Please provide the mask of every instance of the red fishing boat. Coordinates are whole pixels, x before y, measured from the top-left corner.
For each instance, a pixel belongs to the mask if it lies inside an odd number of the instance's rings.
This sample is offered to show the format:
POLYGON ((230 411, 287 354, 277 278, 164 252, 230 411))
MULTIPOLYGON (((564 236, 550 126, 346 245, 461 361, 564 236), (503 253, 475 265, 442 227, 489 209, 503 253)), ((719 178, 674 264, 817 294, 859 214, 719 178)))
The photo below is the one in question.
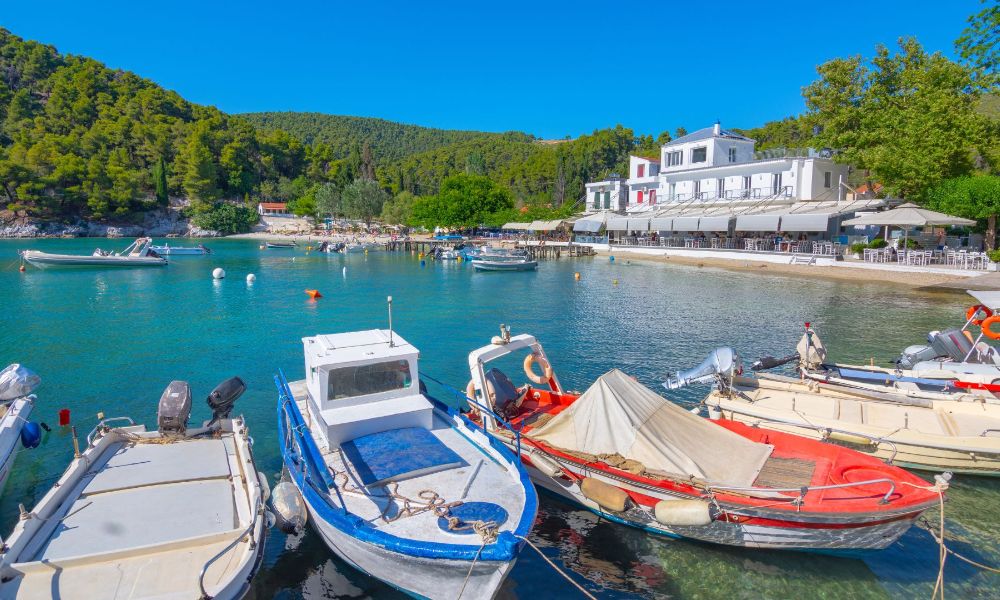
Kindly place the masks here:
POLYGON ((950 476, 937 476, 934 486, 910 473, 848 448, 722 419, 708 420, 686 411, 617 369, 604 374, 583 394, 564 391, 539 342, 531 335, 512 336, 504 330, 492 343, 469 354, 471 377, 465 392, 473 408, 469 418, 520 454, 535 483, 613 521, 669 536, 736 546, 841 552, 882 549, 896 541, 922 512, 939 502, 950 476), (530 382, 517 388, 504 372, 489 363, 523 369, 530 382), (523 353, 523 362, 510 356, 523 353))

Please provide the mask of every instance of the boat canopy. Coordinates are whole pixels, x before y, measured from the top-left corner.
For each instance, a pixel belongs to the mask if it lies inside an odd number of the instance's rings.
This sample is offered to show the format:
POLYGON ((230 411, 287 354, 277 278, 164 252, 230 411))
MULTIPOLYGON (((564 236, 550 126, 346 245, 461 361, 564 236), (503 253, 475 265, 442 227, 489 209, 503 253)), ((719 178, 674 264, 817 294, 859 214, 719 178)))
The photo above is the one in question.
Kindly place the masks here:
POLYGON ((645 470, 698 479, 719 485, 751 487, 774 447, 753 442, 695 415, 667 400, 619 370, 613 369, 602 376, 571 405, 542 426, 530 432, 531 437, 561 449, 598 454, 614 454, 643 463, 645 470))

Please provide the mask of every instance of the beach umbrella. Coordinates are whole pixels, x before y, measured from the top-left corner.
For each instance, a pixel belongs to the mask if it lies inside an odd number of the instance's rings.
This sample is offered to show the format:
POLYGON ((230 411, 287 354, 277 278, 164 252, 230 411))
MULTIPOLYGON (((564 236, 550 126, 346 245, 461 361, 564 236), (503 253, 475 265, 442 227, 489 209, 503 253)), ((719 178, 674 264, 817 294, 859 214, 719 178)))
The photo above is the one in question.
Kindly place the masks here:
MULTIPOLYGON (((913 227, 936 226, 970 226, 975 225, 975 221, 922 208, 912 203, 905 203, 893 209, 880 212, 867 214, 842 222, 842 226, 898 226, 906 228, 913 227)), ((908 230, 904 228, 904 251, 906 247, 908 236, 908 230)))

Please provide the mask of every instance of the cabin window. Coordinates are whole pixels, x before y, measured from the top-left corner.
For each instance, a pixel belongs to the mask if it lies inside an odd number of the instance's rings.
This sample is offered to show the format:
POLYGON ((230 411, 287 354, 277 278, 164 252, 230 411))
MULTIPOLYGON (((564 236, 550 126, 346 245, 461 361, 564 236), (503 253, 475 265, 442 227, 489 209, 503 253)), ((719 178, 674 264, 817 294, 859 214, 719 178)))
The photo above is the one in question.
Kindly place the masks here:
POLYGON ((335 368, 328 370, 328 400, 334 400, 380 393, 410 387, 412 380, 408 360, 396 360, 364 365, 335 368))
POLYGON ((693 148, 690 155, 692 156, 691 161, 693 163, 701 163, 707 161, 707 147, 693 148))

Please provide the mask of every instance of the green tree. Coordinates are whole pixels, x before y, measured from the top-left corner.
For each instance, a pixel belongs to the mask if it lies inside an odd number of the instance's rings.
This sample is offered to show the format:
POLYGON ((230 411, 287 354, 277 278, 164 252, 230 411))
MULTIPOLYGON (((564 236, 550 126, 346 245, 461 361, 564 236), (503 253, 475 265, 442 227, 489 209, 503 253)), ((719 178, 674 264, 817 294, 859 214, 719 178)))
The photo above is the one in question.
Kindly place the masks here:
POLYGON ((823 127, 815 142, 839 150, 838 160, 866 169, 884 184, 889 193, 919 199, 923 193, 943 179, 964 175, 971 172, 973 151, 982 141, 983 121, 974 109, 979 98, 972 88, 972 71, 947 59, 939 53, 928 55, 914 39, 902 39, 895 55, 883 46, 877 47, 875 56, 868 62, 859 57, 832 60, 818 67, 820 78, 803 90, 812 118, 823 127))
POLYGON ((417 197, 407 191, 403 191, 387 201, 383 206, 380 218, 383 223, 395 225, 408 225, 412 219, 413 209, 417 197))
POLYGON ((155 164, 153 169, 152 176, 154 184, 154 190, 157 200, 161 205, 165 206, 169 203, 167 173, 167 167, 164 159, 160 157, 155 164))
POLYGON ((388 194, 382 189, 376 181, 369 179, 358 179, 345 187, 341 194, 345 214, 351 218, 362 220, 368 226, 374 218, 381 213, 384 204, 388 198, 388 194))
POLYGON ((927 204, 936 210, 972 219, 987 219, 987 226, 985 241, 986 248, 991 250, 997 248, 997 216, 1000 212, 1000 176, 986 175, 975 175, 948 179, 940 182, 927 192, 927 204))
POLYGON ((683 127, 678 127, 675 131, 675 138, 679 138, 684 136, 688 134, 688 131, 683 127))
POLYGON ((183 176, 182 185, 185 192, 190 200, 203 205, 211 202, 219 197, 220 193, 216 181, 217 173, 211 152, 201 135, 193 133, 179 158, 180 162, 183 166, 183 176))
MULTIPOLYGON (((987 88, 1000 84, 1000 17, 1000 2, 994 0, 992 6, 988 6, 968 19, 968 25, 954 45, 960 57, 975 70, 980 80, 980 84, 987 88)), ((984 0, 984 4, 989 4, 988 0, 984 0)))
POLYGON ((341 193, 333 183, 323 183, 315 192, 316 207, 317 211, 320 215, 329 215, 335 217, 340 216, 344 213, 341 203, 341 193))
POLYGON ((483 176, 459 174, 446 178, 441 185, 441 190, 438 195, 420 198, 413 204, 413 220, 417 223, 427 226, 471 227, 493 222, 492 215, 514 208, 514 200, 510 190, 483 176))

